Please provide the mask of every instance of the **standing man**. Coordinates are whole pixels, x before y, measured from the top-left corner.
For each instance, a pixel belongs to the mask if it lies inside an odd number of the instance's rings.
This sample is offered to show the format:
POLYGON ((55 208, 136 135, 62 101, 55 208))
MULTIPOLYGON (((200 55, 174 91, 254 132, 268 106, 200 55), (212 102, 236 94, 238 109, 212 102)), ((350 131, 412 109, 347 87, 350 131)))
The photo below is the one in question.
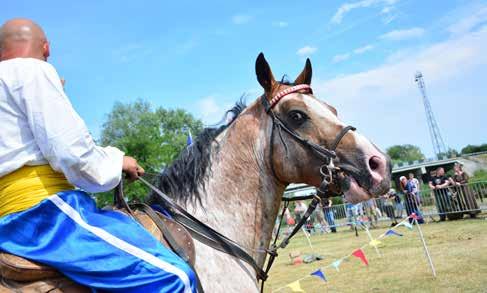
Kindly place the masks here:
POLYGON ((446 213, 451 209, 450 195, 447 189, 450 183, 449 179, 445 175, 444 169, 441 167, 437 168, 435 176, 433 176, 429 182, 429 186, 434 192, 435 200, 438 211, 440 217, 440 221, 446 221, 446 213))
MULTIPOLYGON (((416 201, 416 197, 414 193, 414 184, 411 180, 407 181, 409 180, 404 176, 400 176, 401 185, 404 186, 403 192, 405 196, 405 200, 407 215, 410 216, 414 213, 418 216, 418 223, 422 224, 424 222, 423 218, 416 201)), ((409 222, 413 222, 413 218, 409 218, 409 222)))
POLYGON ((100 291, 147 292, 182 292, 189 293, 195 291, 195 276, 187 264, 166 248, 130 217, 114 211, 100 211, 88 192, 99 192, 111 190, 119 183, 123 172, 133 181, 145 173, 134 159, 113 147, 101 147, 96 145, 81 117, 76 113, 65 93, 59 76, 53 66, 46 62, 50 53, 48 41, 41 27, 27 19, 11 19, 0 28, 0 123, 1 127, 0 136, 0 250, 51 266, 78 283, 100 291))
POLYGON ((323 212, 326 220, 329 226, 332 233, 336 233, 337 232, 336 227, 334 220, 334 213, 332 207, 332 201, 330 198, 326 198, 322 201, 323 207, 323 212))

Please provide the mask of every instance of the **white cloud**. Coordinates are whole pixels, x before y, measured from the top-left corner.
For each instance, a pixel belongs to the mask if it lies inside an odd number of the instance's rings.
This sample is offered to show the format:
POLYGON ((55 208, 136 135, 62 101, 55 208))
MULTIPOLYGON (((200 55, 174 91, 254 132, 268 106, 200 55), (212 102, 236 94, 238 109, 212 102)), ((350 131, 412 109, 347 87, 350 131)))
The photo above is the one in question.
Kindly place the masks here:
POLYGON ((401 30, 397 30, 391 31, 380 36, 379 38, 382 39, 388 40, 397 41, 415 38, 422 37, 420 36, 424 35, 425 31, 423 28, 416 27, 414 28, 401 30))
POLYGON ((479 25, 487 23, 487 6, 484 6, 475 11, 474 13, 466 16, 464 18, 448 27, 448 31, 453 35, 458 35, 466 33, 470 31, 479 25))
POLYGON ((237 25, 241 25, 245 24, 249 22, 253 19, 253 16, 245 14, 237 14, 232 17, 232 22, 237 25))
POLYGON ((273 22, 272 25, 276 27, 283 28, 288 26, 288 22, 282 21, 275 21, 277 22, 273 22))
POLYGON ((350 57, 350 53, 346 53, 344 54, 339 54, 335 55, 332 59, 332 63, 338 63, 349 59, 350 57))
POLYGON ((341 23, 345 15, 351 11, 355 9, 361 8, 365 8, 376 5, 386 5, 388 6, 390 10, 391 8, 394 4, 398 2, 398 0, 360 0, 362 1, 344 3, 339 7, 337 11, 334 15, 331 20, 332 23, 339 24, 341 23))
POLYGON ((487 94, 481 76, 486 76, 487 56, 487 25, 476 32, 472 32, 457 38, 447 40, 422 49, 411 50, 409 54, 398 54, 396 62, 386 63, 366 71, 341 76, 331 79, 313 83, 318 97, 329 97, 330 102, 336 106, 349 123, 357 124, 380 145, 386 146, 398 143, 408 143, 419 144, 427 150, 431 151, 422 102, 414 78, 415 71, 423 71, 428 89, 435 89, 430 92, 437 120, 447 135, 447 143, 467 144, 469 137, 459 142, 458 137, 467 137, 467 134, 460 134, 452 121, 454 115, 461 118, 464 125, 486 125, 487 119, 480 109, 487 99, 471 100, 473 96, 481 97, 487 94), (416 129, 414 137, 405 136, 401 129, 406 126, 410 129, 416 129), (477 78, 477 92, 470 86, 477 78))
POLYGON ((302 56, 307 56, 311 55, 317 51, 318 49, 315 47, 310 46, 306 46, 301 48, 295 53, 298 55, 304 57, 302 56))
POLYGON ((374 47, 374 46, 369 44, 369 45, 364 46, 356 49, 352 52, 355 54, 362 54, 373 49, 374 47))

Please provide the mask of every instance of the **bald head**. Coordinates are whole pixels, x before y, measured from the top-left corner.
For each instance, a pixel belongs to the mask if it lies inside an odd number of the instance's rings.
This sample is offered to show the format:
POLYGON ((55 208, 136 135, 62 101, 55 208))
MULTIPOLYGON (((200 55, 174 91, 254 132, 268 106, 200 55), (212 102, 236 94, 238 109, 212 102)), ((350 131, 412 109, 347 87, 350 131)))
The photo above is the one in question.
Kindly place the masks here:
POLYGON ((0 61, 15 58, 37 58, 46 61, 49 54, 49 45, 46 37, 41 27, 29 19, 17 18, 16 19, 12 19, 3 24, 0 30, 0 61))

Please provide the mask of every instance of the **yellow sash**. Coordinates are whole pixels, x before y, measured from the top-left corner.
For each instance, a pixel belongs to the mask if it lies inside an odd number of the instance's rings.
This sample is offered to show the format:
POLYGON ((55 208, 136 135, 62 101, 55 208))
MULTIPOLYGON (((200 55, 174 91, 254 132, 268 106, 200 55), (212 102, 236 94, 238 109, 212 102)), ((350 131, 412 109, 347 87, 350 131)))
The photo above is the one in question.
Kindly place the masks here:
POLYGON ((70 184, 63 174, 53 170, 50 165, 43 165, 39 166, 25 166, 5 176, 0 178, 0 217, 13 213, 25 210, 34 206, 49 196, 61 191, 74 189, 74 186, 70 184))

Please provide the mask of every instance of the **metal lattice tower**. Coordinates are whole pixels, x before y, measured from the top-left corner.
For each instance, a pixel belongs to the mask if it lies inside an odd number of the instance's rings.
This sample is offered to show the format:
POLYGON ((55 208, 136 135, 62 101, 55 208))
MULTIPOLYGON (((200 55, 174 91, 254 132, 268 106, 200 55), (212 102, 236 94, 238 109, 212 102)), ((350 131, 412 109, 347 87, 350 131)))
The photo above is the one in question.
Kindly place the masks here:
POLYGON ((417 83, 423 98, 423 101, 427 118, 428 125, 431 138, 433 144, 434 152, 438 158, 440 154, 446 154, 446 148, 439 129, 438 125, 434 117, 433 111, 429 101, 427 97, 425 85, 422 73, 418 71, 415 76, 415 80, 417 83))

